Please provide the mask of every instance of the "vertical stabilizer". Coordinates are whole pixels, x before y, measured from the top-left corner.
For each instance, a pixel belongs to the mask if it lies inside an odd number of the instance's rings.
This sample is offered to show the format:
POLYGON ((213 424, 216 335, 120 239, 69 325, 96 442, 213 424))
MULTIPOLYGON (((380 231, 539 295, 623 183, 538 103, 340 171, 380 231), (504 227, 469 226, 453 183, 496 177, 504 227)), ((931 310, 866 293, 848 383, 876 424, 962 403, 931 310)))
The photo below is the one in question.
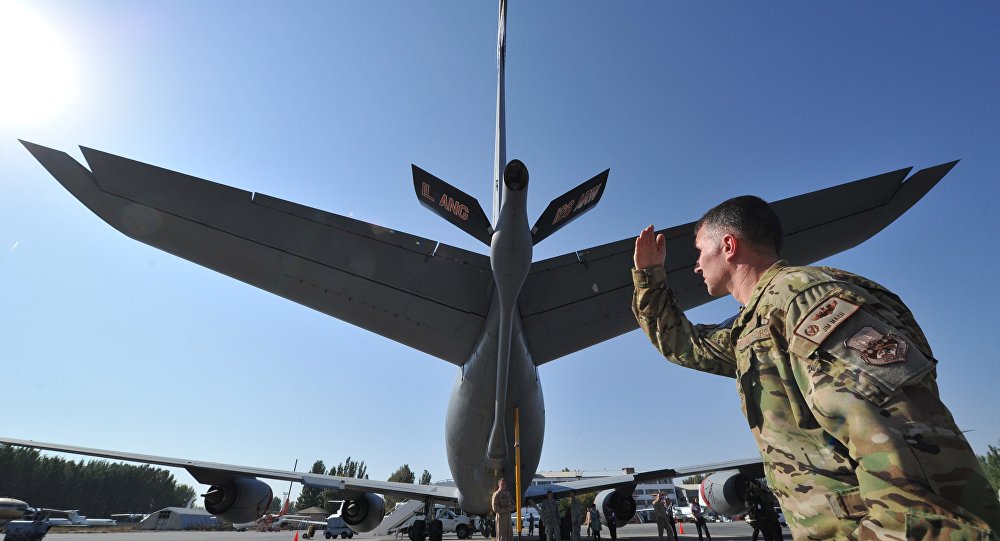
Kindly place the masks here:
POLYGON ((507 0, 500 0, 499 7, 497 53, 498 72, 497 85, 497 101, 495 147, 492 223, 495 225, 499 219, 500 209, 503 202, 502 172, 506 162, 505 100, 505 39, 507 8, 507 0))

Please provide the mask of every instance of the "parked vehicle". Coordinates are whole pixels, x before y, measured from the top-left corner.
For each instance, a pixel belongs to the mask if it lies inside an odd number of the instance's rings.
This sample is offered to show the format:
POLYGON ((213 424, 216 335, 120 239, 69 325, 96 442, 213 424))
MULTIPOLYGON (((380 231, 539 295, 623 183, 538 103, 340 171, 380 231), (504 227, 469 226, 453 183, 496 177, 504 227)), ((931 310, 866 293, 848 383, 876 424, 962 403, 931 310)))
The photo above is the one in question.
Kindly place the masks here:
MULTIPOLYGON (((455 533, 459 539, 468 539, 477 529, 476 524, 472 517, 453 509, 441 506, 435 508, 434 519, 441 521, 443 533, 455 533)), ((398 527, 398 531, 404 534, 409 535, 411 527, 416 520, 424 520, 424 513, 419 513, 404 522, 398 527)), ((423 528, 423 537, 429 536, 429 528, 423 528)), ((390 530, 390 535, 397 530, 390 530)))
POLYGON ((327 524, 324 530, 324 537, 327 539, 331 539, 340 536, 342 539, 353 538, 355 532, 350 528, 342 518, 338 517, 332 517, 328 519, 327 524))

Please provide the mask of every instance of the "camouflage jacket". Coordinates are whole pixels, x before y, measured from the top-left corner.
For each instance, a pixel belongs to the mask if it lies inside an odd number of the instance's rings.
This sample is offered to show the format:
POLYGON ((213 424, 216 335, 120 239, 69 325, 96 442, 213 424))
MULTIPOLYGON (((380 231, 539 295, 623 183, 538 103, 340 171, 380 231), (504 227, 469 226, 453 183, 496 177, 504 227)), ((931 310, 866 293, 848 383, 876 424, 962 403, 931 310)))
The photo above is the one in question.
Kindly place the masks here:
POLYGON ((577 498, 572 498, 570 503, 571 519, 572 523, 578 525, 582 523, 584 519, 584 509, 582 504, 577 498))
POLYGON ((491 504, 493 512, 497 515, 509 515, 514 511, 515 503, 509 492, 498 490, 492 496, 491 504))
POLYGON ((559 523, 559 512, 558 503, 555 499, 551 500, 545 498, 539 505, 541 517, 545 525, 547 531, 558 531, 559 523))
POLYGON ((989 530, 1000 531, 1000 505, 983 473, 977 458, 938 395, 935 366, 930 347, 910 311, 897 296, 876 283, 847 272, 825 267, 793 267, 778 261, 760 279, 748 303, 733 320, 721 325, 693 325, 684 315, 671 291, 666 286, 663 266, 633 271, 635 290, 632 308, 642 329, 663 355, 676 364, 736 379, 744 413, 760 448, 768 481, 779 498, 795 539, 991 539, 989 530))

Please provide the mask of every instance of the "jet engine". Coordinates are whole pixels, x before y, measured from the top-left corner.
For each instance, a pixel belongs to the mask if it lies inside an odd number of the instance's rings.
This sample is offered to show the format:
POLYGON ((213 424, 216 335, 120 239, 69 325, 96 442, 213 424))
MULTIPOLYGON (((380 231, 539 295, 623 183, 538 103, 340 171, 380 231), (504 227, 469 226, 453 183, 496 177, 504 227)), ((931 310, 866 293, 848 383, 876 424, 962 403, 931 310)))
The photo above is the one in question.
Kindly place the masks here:
POLYGON ((268 510, 272 501, 272 490, 266 483, 250 477, 237 477, 227 483, 211 486, 208 492, 204 495, 205 509, 211 514, 233 523, 251 522, 265 514, 268 510))
POLYGON ((384 514, 384 500, 376 494, 370 493, 362 493, 355 499, 346 501, 341 513, 341 518, 354 530, 358 532, 367 532, 373 530, 379 525, 383 518, 384 514))
POLYGON ((635 516, 636 510, 636 503, 632 495, 634 487, 629 487, 626 489, 611 489, 600 492, 595 499, 595 503, 601 515, 605 521, 609 510, 613 510, 616 518, 616 522, 619 527, 623 526, 627 523, 635 516))
POLYGON ((710 508, 721 515, 734 515, 743 513, 747 510, 745 504, 746 484, 751 478, 735 470, 714 473, 703 480, 700 486, 700 495, 710 508))

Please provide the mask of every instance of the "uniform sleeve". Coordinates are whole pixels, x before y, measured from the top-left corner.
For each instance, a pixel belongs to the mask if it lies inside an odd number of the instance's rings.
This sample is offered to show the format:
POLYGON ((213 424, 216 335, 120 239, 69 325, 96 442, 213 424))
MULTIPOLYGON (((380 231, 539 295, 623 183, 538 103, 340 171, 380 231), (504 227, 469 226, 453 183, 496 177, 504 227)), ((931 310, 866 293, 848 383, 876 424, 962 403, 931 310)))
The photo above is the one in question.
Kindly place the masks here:
POLYGON ((860 287, 839 283, 823 283, 803 291, 791 300, 785 322, 792 371, 812 418, 799 423, 816 423, 834 439, 842 444, 857 467, 860 495, 874 515, 891 512, 907 515, 907 521, 915 520, 907 509, 952 516, 964 515, 963 507, 983 516, 983 491, 974 481, 975 456, 937 392, 934 361, 919 330, 905 324, 906 318, 896 317, 881 300, 860 287))
POLYGON ((645 269, 633 269, 634 294, 632 308, 639 325, 655 347, 670 361, 682 366, 729 377, 735 377, 736 370, 735 355, 730 342, 731 329, 724 325, 695 325, 688 320, 681 309, 672 291, 666 287, 666 271, 661 265, 645 269))

